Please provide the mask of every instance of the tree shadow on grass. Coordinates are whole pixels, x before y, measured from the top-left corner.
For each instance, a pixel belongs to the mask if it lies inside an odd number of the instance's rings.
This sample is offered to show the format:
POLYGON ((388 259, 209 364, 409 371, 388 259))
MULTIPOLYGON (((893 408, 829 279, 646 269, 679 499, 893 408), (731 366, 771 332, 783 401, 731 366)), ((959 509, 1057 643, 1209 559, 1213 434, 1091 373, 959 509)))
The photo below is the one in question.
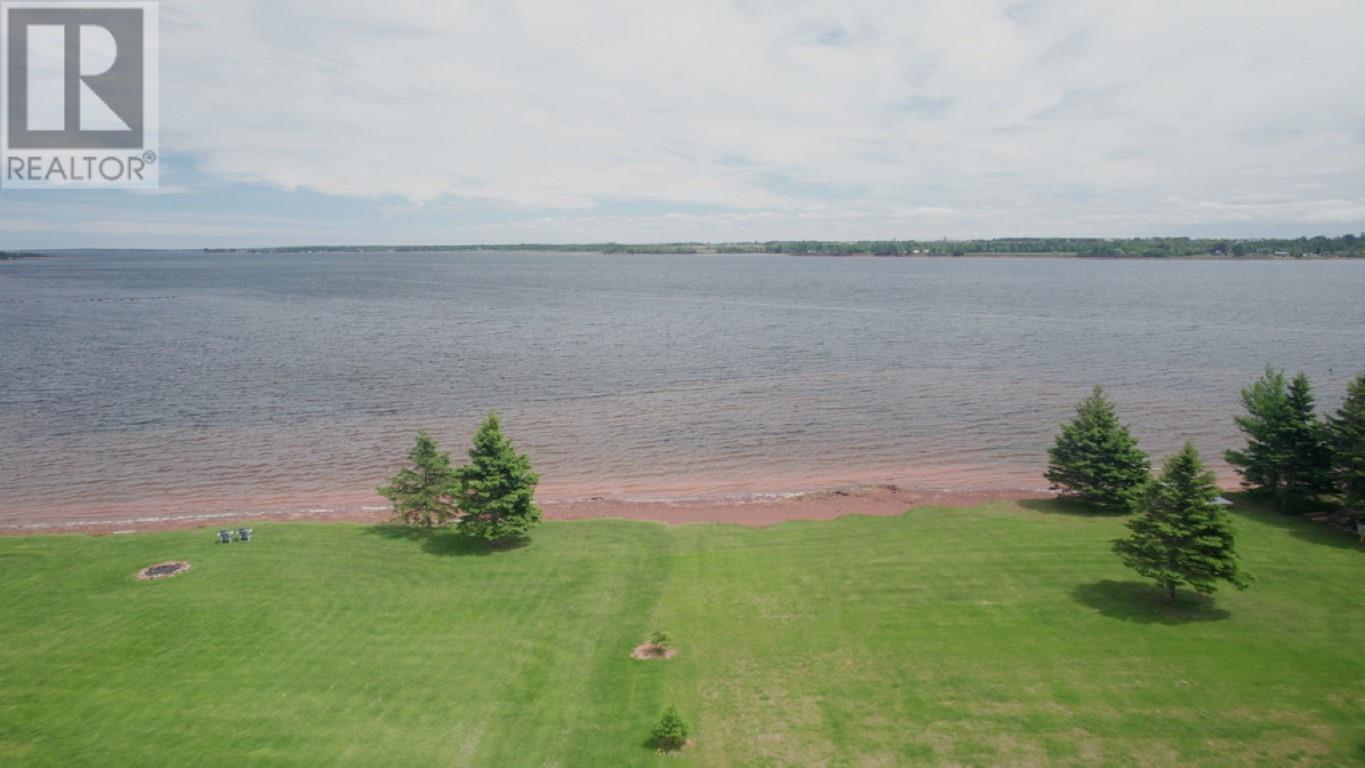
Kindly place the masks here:
POLYGON ((683 746, 665 749, 660 747, 656 738, 652 736, 641 742, 641 747, 656 755, 665 756, 672 756, 677 755, 690 748, 693 744, 693 740, 690 737, 683 746))
POLYGON ((1026 499, 1016 502, 1023 508, 1044 513, 1089 518, 1119 518, 1128 515, 1128 510, 1113 510, 1100 508, 1075 499, 1063 497, 1048 499, 1026 499))
POLYGON ((1312 543, 1344 549, 1354 549, 1365 553, 1365 547, 1361 547, 1358 537, 1296 514, 1285 514, 1274 510, 1270 502, 1246 492, 1233 493, 1229 492, 1222 494, 1235 504, 1228 512, 1234 519, 1245 518, 1284 529, 1295 538, 1312 543))
POLYGON ((1229 612, 1216 606, 1212 597, 1192 592, 1188 588, 1178 591, 1175 602, 1168 601, 1163 590, 1151 584, 1140 582, 1103 580, 1093 583, 1079 585, 1072 590, 1072 596, 1078 602, 1096 610, 1106 616, 1136 623, 1176 625, 1208 621, 1220 621, 1231 617, 1229 612))
POLYGON ((391 524, 383 524, 366 527, 364 533, 395 540, 411 541, 420 544, 422 550, 430 554, 442 556, 489 556, 504 552, 523 548, 529 545, 532 540, 528 537, 493 543, 464 536, 453 530, 427 529, 391 524))

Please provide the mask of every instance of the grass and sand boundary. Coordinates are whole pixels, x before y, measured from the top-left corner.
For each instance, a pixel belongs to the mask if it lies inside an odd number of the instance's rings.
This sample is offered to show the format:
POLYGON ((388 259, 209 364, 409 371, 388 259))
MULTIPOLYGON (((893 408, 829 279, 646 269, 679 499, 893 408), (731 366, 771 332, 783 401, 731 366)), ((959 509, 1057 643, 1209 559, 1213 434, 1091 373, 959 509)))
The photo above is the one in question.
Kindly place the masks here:
MULTIPOLYGON (((566 521, 605 518, 661 522, 673 525, 691 523, 722 523, 759 527, 797 520, 830 520, 849 515, 894 516, 916 507, 969 507, 991 502, 1050 499, 1053 494, 1034 489, 1015 489, 1004 486, 972 489, 910 488, 888 483, 858 483, 782 493, 752 493, 640 498, 613 496, 553 496, 540 500, 545 519, 566 521)), ((276 510, 202 513, 189 508, 134 515, 116 513, 83 519, 21 519, 0 525, 0 536, 57 533, 103 534, 179 530, 215 525, 228 526, 246 521, 383 523, 392 519, 390 507, 367 495, 351 495, 332 500, 312 500, 276 510)))

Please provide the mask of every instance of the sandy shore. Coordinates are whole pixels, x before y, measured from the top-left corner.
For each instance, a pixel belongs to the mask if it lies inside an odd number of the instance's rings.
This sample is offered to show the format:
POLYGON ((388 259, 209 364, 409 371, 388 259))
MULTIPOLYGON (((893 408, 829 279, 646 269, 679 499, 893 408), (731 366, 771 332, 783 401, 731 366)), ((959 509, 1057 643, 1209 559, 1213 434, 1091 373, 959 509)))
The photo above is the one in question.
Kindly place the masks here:
MULTIPOLYGON (((834 488, 820 491, 761 497, 639 501, 596 497, 540 501, 546 520, 578 520, 596 518, 615 518, 662 522, 667 524, 720 523, 759 527, 792 520, 826 520, 854 514, 885 516, 897 515, 915 507, 968 507, 992 501, 1035 498, 1050 498, 1050 494, 1027 490, 921 490, 883 484, 834 488)), ((297 511, 203 515, 176 515, 119 520, 87 521, 0 527, 0 535, 26 535, 56 533, 82 533, 98 535, 195 528, 236 527, 264 521, 351 522, 383 523, 389 518, 386 512, 374 507, 355 509, 316 509, 297 511)))

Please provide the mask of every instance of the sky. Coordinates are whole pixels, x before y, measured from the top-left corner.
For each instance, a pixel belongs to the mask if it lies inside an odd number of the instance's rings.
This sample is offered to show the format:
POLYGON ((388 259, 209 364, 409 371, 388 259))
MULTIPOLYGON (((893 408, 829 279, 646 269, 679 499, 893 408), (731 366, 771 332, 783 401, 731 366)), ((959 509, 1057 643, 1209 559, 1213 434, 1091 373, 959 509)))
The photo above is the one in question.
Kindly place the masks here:
POLYGON ((264 245, 716 241, 784 239, 921 239, 1017 236, 1290 236, 1365 232, 1365 8, 1361 0, 1052 0, 690 0, 686 2, 522 0, 167 0, 160 5, 161 190, 0 191, 0 248, 260 246, 264 245))

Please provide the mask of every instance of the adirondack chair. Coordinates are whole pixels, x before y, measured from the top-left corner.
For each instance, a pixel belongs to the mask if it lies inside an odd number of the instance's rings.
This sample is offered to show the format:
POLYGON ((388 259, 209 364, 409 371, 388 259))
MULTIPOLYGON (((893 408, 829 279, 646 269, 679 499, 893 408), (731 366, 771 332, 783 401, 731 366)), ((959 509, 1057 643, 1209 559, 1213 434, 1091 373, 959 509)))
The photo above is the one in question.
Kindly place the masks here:
POLYGON ((237 534, 239 541, 245 542, 250 541, 253 530, 250 528, 239 528, 237 534))
POLYGON ((228 530, 220 530, 217 535, 217 539, 219 543, 231 543, 232 539, 232 531, 228 530))

